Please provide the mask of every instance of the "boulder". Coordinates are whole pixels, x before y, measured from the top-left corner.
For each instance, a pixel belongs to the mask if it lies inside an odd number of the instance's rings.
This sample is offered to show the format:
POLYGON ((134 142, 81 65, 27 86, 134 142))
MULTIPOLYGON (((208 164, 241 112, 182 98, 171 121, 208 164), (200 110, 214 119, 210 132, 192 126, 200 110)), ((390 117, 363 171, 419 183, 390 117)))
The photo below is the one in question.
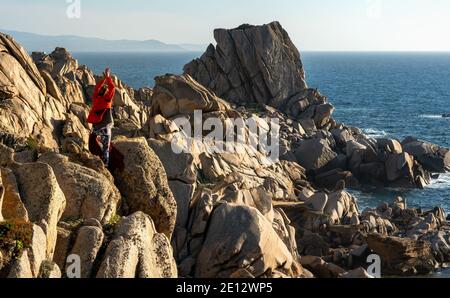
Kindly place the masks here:
POLYGON ((274 213, 272 205, 272 198, 263 186, 252 188, 247 186, 242 176, 237 173, 232 173, 224 178, 214 186, 212 190, 213 194, 219 197, 223 201, 240 205, 253 207, 257 209, 272 223, 274 218, 274 213))
POLYGON ((80 148, 85 150, 88 149, 88 144, 89 140, 90 132, 82 123, 78 117, 71 113, 66 113, 66 119, 65 123, 63 127, 63 132, 62 134, 65 139, 68 139, 76 143, 80 148))
POLYGON ((48 259, 52 258, 54 253, 57 237, 57 224, 64 212, 66 205, 66 198, 58 183, 53 170, 49 165, 38 162, 39 163, 20 164, 16 165, 13 170, 16 180, 22 202, 27 210, 30 221, 41 226, 45 233, 47 239, 46 255, 48 259))
POLYGON ((335 224, 359 224, 359 212, 356 198, 351 195, 347 192, 343 190, 341 190, 329 194, 327 202, 324 209, 324 214, 328 215, 335 224))
POLYGON ((273 228, 280 238, 284 243, 289 250, 292 255, 294 260, 298 262, 298 248, 296 238, 296 232, 295 228, 291 224, 291 222, 287 216, 281 208, 276 208, 278 209, 274 209, 274 218, 272 224, 273 228))
POLYGON ((10 269, 9 273, 7 277, 9 278, 18 279, 32 278, 34 277, 28 257, 28 252, 24 251, 22 255, 12 263, 10 269))
POLYGON ((80 257, 81 265, 81 278, 90 278, 93 272, 92 271, 94 263, 97 257, 97 255, 102 246, 103 242, 104 236, 102 229, 98 227, 94 226, 82 226, 79 230, 73 247, 70 254, 76 255, 80 257))
POLYGON ((296 198, 297 185, 300 189, 300 184, 307 186, 305 170, 296 163, 287 161, 275 162, 265 155, 251 146, 238 143, 236 144, 228 142, 226 151, 215 152, 211 147, 202 143, 198 145, 198 149, 191 151, 199 160, 201 169, 199 173, 205 182, 214 184, 219 182, 225 177, 233 173, 238 173, 243 177, 249 188, 255 188, 262 186, 271 194, 272 198, 277 199, 292 200, 296 198))
POLYGON ((177 259, 180 266, 180 275, 184 277, 193 276, 194 274, 194 266, 203 244, 210 219, 211 213, 213 212, 215 204, 218 202, 219 198, 213 194, 210 189, 200 188, 194 195, 189 212, 189 217, 186 230, 187 234, 186 236, 180 244, 177 243, 177 259))
POLYGON ((130 213, 141 211, 151 216, 154 220, 157 231, 164 234, 170 239, 175 228, 177 209, 176 202, 170 189, 168 183, 167 175, 161 162, 144 138, 138 139, 119 139, 114 142, 114 146, 124 157, 124 163, 125 167, 122 172, 119 168, 113 172, 117 185, 128 208, 130 213))
POLYGON ((418 160, 423 167, 427 170, 434 173, 445 173, 450 171, 450 149, 442 147, 426 142, 414 139, 415 138, 408 138, 402 142, 404 151, 408 153, 418 160))
POLYGON ((341 128, 337 128, 332 130, 331 131, 331 132, 335 140, 335 141, 339 148, 345 148, 348 142, 355 140, 351 133, 348 129, 341 128))
POLYGON ((427 242, 389 236, 383 236, 376 234, 369 234, 366 240, 370 249, 380 256, 382 261, 382 270, 383 274, 403 275, 410 276, 420 274, 424 275, 430 273, 435 268, 436 264, 431 245, 427 242))
POLYGON ((0 109, 0 130, 16 137, 22 137, 26 139, 31 137, 39 144, 46 147, 54 148, 58 147, 56 131, 53 125, 56 121, 64 119, 64 115, 65 109, 64 104, 47 94, 46 85, 36 66, 24 48, 19 45, 14 39, 9 36, 0 33, 0 87, 3 105, 0 109))
POLYGON ((243 25, 237 28, 229 30, 219 29, 213 31, 217 46, 210 45, 201 58, 193 61, 184 67, 184 73, 189 74, 201 84, 213 91, 219 96, 230 101, 240 103, 260 103, 278 108, 282 108, 286 105, 290 98, 306 89, 306 85, 303 66, 300 58, 300 54, 290 39, 287 33, 277 21, 269 24, 260 26, 243 25))
POLYGON ((337 278, 346 273, 344 269, 334 264, 325 262, 322 258, 314 256, 302 256, 300 259, 300 263, 307 269, 311 271, 314 275, 320 278, 337 278))
POLYGON ((33 224, 20 221, 7 221, 0 224, 2 234, 0 238, 0 251, 4 252, 5 259, 2 259, 7 270, 6 275, 10 278, 34 278, 38 276, 41 264, 47 258, 47 240, 43 230, 38 226, 33 224), (21 246, 18 245, 19 242, 21 246))
POLYGON ((405 177, 410 179, 414 184, 414 172, 413 174, 414 161, 413 157, 407 153, 402 153, 398 154, 390 154, 387 158, 385 164, 387 181, 392 182, 405 177))
POLYGON ((149 120, 149 135, 151 139, 159 140, 167 142, 172 142, 173 138, 174 138, 174 134, 180 132, 180 128, 176 124, 175 122, 166 119, 160 115, 156 115, 149 120))
POLYGON ((324 238, 317 233, 313 233, 306 230, 305 232, 298 242, 299 253, 302 255, 313 256, 321 257, 329 255, 330 251, 330 245, 326 242, 324 238))
POLYGON ((317 171, 325 167, 329 163, 337 157, 337 155, 329 146, 326 140, 322 139, 312 139, 301 142, 300 146, 294 153, 296 157, 299 164, 307 170, 313 170, 317 171))
POLYGON ((161 161, 163 165, 169 180, 177 180, 187 184, 194 184, 197 179, 197 173, 194 162, 194 157, 191 153, 187 153, 183 152, 179 154, 175 153, 172 148, 172 143, 160 141, 149 139, 148 142, 150 146, 161 161))
POLYGON ((187 114, 193 114, 195 110, 200 110, 206 113, 215 111, 226 110, 229 108, 228 104, 193 79, 188 75, 179 76, 177 75, 166 75, 155 78, 155 86, 153 90, 152 103, 152 115, 156 115, 160 114, 166 118, 187 114))
POLYGON ((397 140, 389 139, 377 139, 377 143, 379 148, 384 151, 390 153, 397 154, 401 154, 403 153, 403 149, 401 144, 397 140))
MULTIPOLYGON (((75 242, 76 233, 71 230, 61 226, 57 226, 57 241, 54 254, 53 261, 57 264, 59 268, 66 268, 66 264, 67 258, 73 245, 74 240, 75 242)), ((60 225, 65 223, 64 222, 60 222, 60 225)))
POLYGON ((271 223, 255 208, 227 203, 222 203, 215 209, 210 220, 208 231, 197 260, 195 277, 204 278, 254 277, 270 276, 276 272, 280 272, 286 275, 295 277, 295 262, 289 250, 273 229, 271 223))
POLYGON ((106 177, 99 172, 94 170, 69 161, 68 157, 54 153, 46 153, 39 158, 39 161, 50 165, 56 175, 58 183, 65 195, 67 203, 63 215, 62 220, 75 219, 87 219, 94 218, 98 220, 103 224, 108 223, 112 216, 115 215, 120 199, 120 193, 114 184, 106 177))
POLYGON ((172 241, 174 250, 176 254, 181 250, 186 241, 187 231, 187 226, 189 218, 189 210, 191 202, 195 192, 195 185, 187 184, 179 181, 173 180, 175 181, 169 181, 169 186, 173 194, 177 204, 177 216, 176 225, 172 241))
POLYGON ((163 234, 158 233, 153 222, 149 216, 141 212, 137 212, 121 221, 117 227, 113 238, 106 250, 104 257, 97 274, 97 278, 133 278, 137 277, 144 278, 177 278, 177 269, 169 239, 163 234))

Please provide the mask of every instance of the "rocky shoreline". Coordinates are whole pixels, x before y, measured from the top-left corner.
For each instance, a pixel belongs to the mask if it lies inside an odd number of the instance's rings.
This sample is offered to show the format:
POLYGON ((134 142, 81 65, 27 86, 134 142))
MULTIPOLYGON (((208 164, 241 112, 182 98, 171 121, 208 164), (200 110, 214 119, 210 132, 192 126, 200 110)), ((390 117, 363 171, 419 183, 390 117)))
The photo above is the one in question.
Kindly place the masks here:
MULTIPOLYGON (((334 107, 320 91, 308 87, 300 54, 281 25, 275 22, 264 26, 243 25, 231 30, 219 29, 214 32, 217 46, 210 45, 203 55, 185 66, 183 75, 168 74, 155 78, 155 87, 134 90, 115 77, 116 93, 114 100, 114 146, 124 157, 123 166, 108 170, 99 159, 88 152, 90 126, 86 120, 93 88, 99 79, 86 66, 82 66, 62 47, 49 54, 35 53, 31 55, 9 36, 0 33, 0 277, 73 277, 73 256, 81 263, 80 277, 116 278, 121 277, 185 277, 216 278, 306 277, 367 278, 368 256, 380 256, 382 276, 423 276, 450 265, 450 223, 445 211, 439 207, 429 210, 410 208, 404 198, 395 198, 372 209, 359 210, 357 199, 345 190, 366 185, 381 187, 425 188, 437 174, 450 172, 450 150, 412 137, 402 140, 370 138, 357 128, 336 122, 333 118, 334 107), (279 160, 275 161, 249 145, 218 140, 234 150, 221 152, 212 150, 207 131, 199 138, 193 138, 188 152, 174 153, 173 144, 184 133, 176 120, 195 122, 194 111, 202 111, 202 124, 216 118, 227 128, 236 119, 252 120, 268 131, 266 118, 277 119, 280 127, 279 160)), ((243 127, 242 133, 250 139, 255 132, 243 127)))

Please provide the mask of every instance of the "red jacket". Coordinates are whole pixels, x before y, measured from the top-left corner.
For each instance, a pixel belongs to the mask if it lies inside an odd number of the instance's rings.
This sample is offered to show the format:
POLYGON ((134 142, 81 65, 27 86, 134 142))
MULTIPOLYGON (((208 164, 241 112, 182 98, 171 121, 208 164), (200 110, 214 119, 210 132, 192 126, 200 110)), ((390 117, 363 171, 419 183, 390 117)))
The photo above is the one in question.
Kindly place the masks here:
POLYGON ((107 110, 112 108, 113 99, 115 94, 115 86, 110 76, 106 78, 99 82, 96 86, 94 91, 93 100, 92 99, 93 104, 88 117, 88 122, 93 124, 100 123, 102 120, 104 115, 107 110), (99 91, 106 81, 108 86, 108 90, 103 96, 99 96, 99 91))

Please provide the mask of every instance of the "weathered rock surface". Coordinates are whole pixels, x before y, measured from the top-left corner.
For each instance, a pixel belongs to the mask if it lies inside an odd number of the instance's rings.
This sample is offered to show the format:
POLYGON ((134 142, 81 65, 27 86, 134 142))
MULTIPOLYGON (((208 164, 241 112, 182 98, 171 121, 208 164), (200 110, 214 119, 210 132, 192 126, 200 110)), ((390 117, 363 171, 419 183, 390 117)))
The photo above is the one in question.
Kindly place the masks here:
POLYGON ((405 151, 412 155, 420 162, 425 169, 431 172, 436 173, 445 173, 450 171, 450 149, 441 147, 430 143, 414 139, 415 138, 408 138, 402 142, 405 151))
POLYGON ((62 220, 75 219, 89 219, 94 218, 98 220, 103 224, 108 223, 112 216, 116 214, 117 209, 120 199, 120 193, 114 184, 106 177, 98 172, 69 161, 69 157, 52 153, 46 153, 39 158, 39 161, 50 165, 55 173, 58 183, 65 195, 67 203, 62 220))
MULTIPOLYGON (((431 180, 431 174, 449 171, 448 149, 410 138, 401 143, 396 140, 370 138, 357 128, 338 123, 332 117, 334 108, 318 90, 307 88, 300 55, 278 22, 263 26, 245 25, 232 30, 215 30, 217 46, 210 46, 205 54, 185 67, 185 75, 168 75, 157 77, 154 90, 147 88, 134 90, 114 76, 117 91, 114 100, 114 146, 124 157, 124 169, 116 168, 111 174, 99 159, 85 152, 90 126, 86 121, 94 86, 100 78, 76 61, 64 48, 58 48, 51 54, 33 53, 33 59, 11 38, 0 34, 0 222, 2 230, 17 222, 22 229, 0 239, 0 276, 50 278, 64 275, 67 255, 78 254, 82 263, 82 277, 329 277, 368 278, 366 259, 369 254, 376 253, 382 256, 385 274, 414 275, 425 273, 450 262, 450 230, 447 216, 442 208, 425 211, 408 207, 403 198, 359 212, 356 198, 345 191, 346 187, 369 184, 379 187, 424 188, 431 180), (230 142, 226 137, 213 142, 206 136, 213 128, 210 124, 217 120, 227 129, 239 118, 259 124, 260 133, 279 128, 280 134, 276 148, 259 147, 279 152, 280 160, 245 143, 230 142), (187 137, 189 153, 175 154, 183 132, 178 119, 207 126, 197 139, 187 137), (4 251, 17 240, 24 242, 24 249, 15 249, 13 257, 4 251), (194 110, 201 110, 203 118, 200 122, 193 117, 194 110), (264 118, 280 120, 274 128, 264 118), (214 150, 223 144, 226 151, 214 150)), ((249 139, 258 137, 251 129, 237 127, 237 131, 249 139)))
POLYGON ((382 268, 384 274, 408 275, 421 274, 429 274, 435 267, 435 262, 430 244, 423 241, 417 241, 393 237, 385 237, 375 234, 370 234, 367 239, 370 248, 381 257, 383 265, 382 268))
POLYGON ((294 265, 294 260, 288 249, 272 228, 271 224, 268 220, 264 218, 260 212, 253 208, 231 204, 223 204, 216 208, 212 215, 205 241, 200 252, 196 267, 195 276, 204 278, 231 277, 260 277, 266 274, 270 276, 278 271, 282 274, 288 275, 292 275, 292 268, 294 265))
POLYGON ((133 278, 137 277, 144 278, 170 278, 177 277, 177 270, 172 250, 169 239, 163 234, 157 233, 155 226, 149 216, 141 212, 138 212, 122 220, 117 228, 113 239, 109 244, 97 275, 100 278, 133 278))
POLYGON ((23 48, 10 37, 0 33, 0 68, 1 72, 0 79, 2 106, 0 109, 0 128, 2 132, 26 139, 32 137, 42 144, 52 147, 57 147, 56 136, 56 132, 51 119, 55 121, 64 119, 64 107, 58 100, 47 94, 46 85, 36 66, 24 48, 23 48), (27 118, 22 116, 27 114, 27 118))
POLYGON ((218 46, 210 45, 202 57, 185 66, 184 71, 206 87, 225 99, 234 102, 260 103, 270 105, 279 108, 283 107, 291 97, 306 89, 303 66, 300 59, 300 55, 290 39, 287 33, 277 21, 268 25, 260 26, 243 25, 235 29, 230 30, 220 29, 215 30, 214 35, 218 46))
POLYGON ((315 139, 311 139, 302 142, 299 147, 294 153, 297 159, 298 163, 302 166, 307 170, 315 170, 317 171, 323 168, 329 163, 337 157, 337 155, 329 146, 326 140, 315 139))
POLYGON ((80 257, 81 265, 81 278, 90 278, 93 272, 92 271, 94 263, 97 257, 97 255, 102 246, 103 242, 104 236, 102 229, 98 227, 94 226, 84 226, 79 229, 78 234, 73 247, 70 254, 76 255, 80 257))
POLYGON ((156 115, 160 114, 166 118, 170 118, 177 115, 191 114, 196 110, 200 110, 206 113, 228 109, 229 105, 210 91, 197 82, 188 75, 181 76, 169 75, 158 77, 155 78, 155 88, 153 89, 152 104, 152 114, 156 115))
POLYGON ((64 212, 66 204, 66 198, 58 183, 52 168, 48 165, 43 163, 30 163, 26 164, 16 165, 13 170, 17 183, 21 199, 28 213, 30 221, 40 226, 44 231, 47 239, 46 252, 47 258, 51 259, 54 253, 57 237, 57 224, 64 212))
POLYGON ((125 166, 124 171, 116 170, 114 174, 117 185, 128 208, 130 213, 141 211, 151 216, 154 220, 157 231, 165 234, 170 240, 176 223, 176 217, 177 209, 176 202, 169 187, 166 173, 161 162, 154 152, 148 145, 147 141, 142 138, 140 139, 122 139, 114 142, 115 147, 124 157, 124 162, 125 166))

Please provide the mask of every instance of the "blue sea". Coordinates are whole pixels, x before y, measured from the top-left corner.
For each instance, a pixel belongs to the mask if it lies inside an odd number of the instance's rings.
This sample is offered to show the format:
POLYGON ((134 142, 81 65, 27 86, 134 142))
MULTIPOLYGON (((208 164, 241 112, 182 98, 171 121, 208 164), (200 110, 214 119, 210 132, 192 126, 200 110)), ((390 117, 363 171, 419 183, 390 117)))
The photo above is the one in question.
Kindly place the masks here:
MULTIPOLYGON (((302 56, 309 86, 318 89, 330 98, 331 103, 337 108, 334 116, 337 121, 362 128, 366 133, 375 137, 392 137, 401 140, 407 136, 414 136, 450 148, 450 118, 442 118, 442 114, 450 112, 450 53, 349 53, 305 52, 302 56)), ((198 52, 188 53, 74 53, 75 58, 92 69, 96 73, 101 73, 107 65, 125 82, 136 89, 142 86, 154 86, 154 76, 170 73, 181 73, 184 65, 202 54, 198 52)), ((382 201, 390 202, 397 196, 406 197, 410 206, 429 208, 441 206, 450 212, 450 175, 443 175, 424 190, 381 189, 353 190, 352 192, 358 197, 361 208, 375 207, 382 201)))

